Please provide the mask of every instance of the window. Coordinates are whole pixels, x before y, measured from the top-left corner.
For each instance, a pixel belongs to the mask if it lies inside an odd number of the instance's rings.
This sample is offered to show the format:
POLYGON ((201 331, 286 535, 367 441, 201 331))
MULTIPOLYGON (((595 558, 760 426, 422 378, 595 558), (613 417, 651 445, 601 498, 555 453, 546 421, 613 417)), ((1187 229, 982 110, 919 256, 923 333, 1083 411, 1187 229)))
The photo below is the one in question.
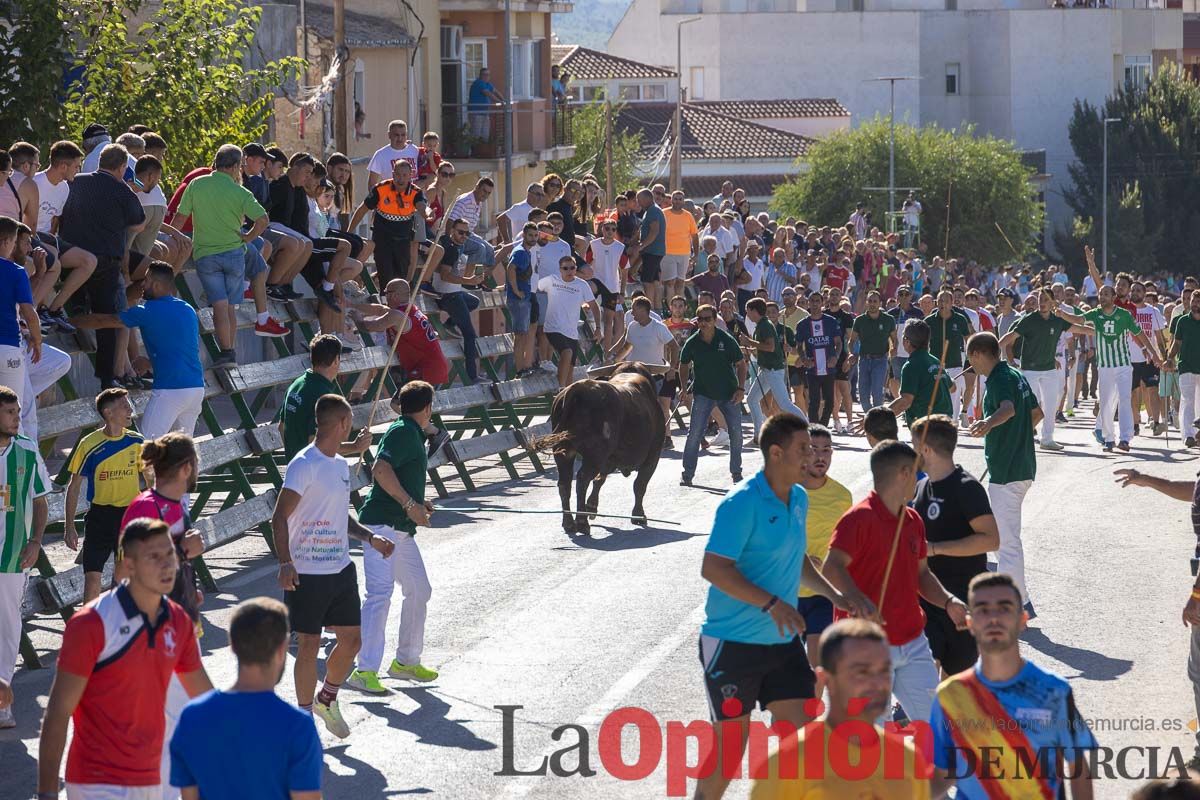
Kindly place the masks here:
POLYGON ((688 100, 702 100, 704 97, 704 67, 691 67, 690 71, 688 100))
POLYGON ((641 100, 641 86, 634 84, 620 84, 618 87, 618 98, 623 101, 630 100, 641 100))
POLYGON ((1135 90, 1144 90, 1149 86, 1152 70, 1152 58, 1146 54, 1139 56, 1125 56, 1124 77, 1126 87, 1135 90))
POLYGON ((566 95, 569 101, 576 102, 580 101, 581 97, 580 92, 580 87, 572 82, 567 87, 566 95))
POLYGON ((605 95, 605 88, 602 86, 582 86, 582 98, 584 102, 598 102, 603 100, 605 95))
POLYGON ((960 94, 960 64, 956 63, 947 63, 945 73, 945 93, 948 95, 956 95, 960 94))
POLYGON ((469 82, 473 82, 478 77, 480 69, 487 67, 487 41, 483 39, 466 39, 464 43, 464 61, 466 68, 466 77, 469 82))
POLYGON ((512 55, 512 74, 509 87, 512 99, 526 99, 542 96, 542 72, 541 68, 543 44, 541 40, 513 40, 511 45, 512 55))
POLYGON ((666 99, 666 86, 663 84, 646 84, 641 87, 641 96, 643 100, 648 100, 661 101, 666 99))

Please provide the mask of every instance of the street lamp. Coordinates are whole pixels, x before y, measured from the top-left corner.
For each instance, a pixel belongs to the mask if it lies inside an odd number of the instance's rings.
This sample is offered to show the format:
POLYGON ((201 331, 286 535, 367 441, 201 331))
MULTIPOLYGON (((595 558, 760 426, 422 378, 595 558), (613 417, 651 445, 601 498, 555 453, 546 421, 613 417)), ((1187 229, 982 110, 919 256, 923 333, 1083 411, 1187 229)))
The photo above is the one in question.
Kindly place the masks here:
POLYGON ((682 98, 682 64, 681 55, 682 27, 687 24, 701 20, 702 16, 679 20, 677 27, 677 99, 674 120, 674 144, 671 165, 671 191, 682 188, 681 174, 682 170, 681 157, 682 98))
POLYGON ((889 140, 889 173, 888 192, 889 202, 888 227, 894 224, 895 210, 894 135, 895 87, 896 81, 921 80, 916 76, 882 76, 866 80, 871 81, 887 81, 890 85, 890 104, 889 123, 890 127, 889 140))
POLYGON ((1112 123, 1120 122, 1121 118, 1103 118, 1103 162, 1102 195, 1102 279, 1108 272, 1107 258, 1107 216, 1108 174, 1108 126, 1112 123))

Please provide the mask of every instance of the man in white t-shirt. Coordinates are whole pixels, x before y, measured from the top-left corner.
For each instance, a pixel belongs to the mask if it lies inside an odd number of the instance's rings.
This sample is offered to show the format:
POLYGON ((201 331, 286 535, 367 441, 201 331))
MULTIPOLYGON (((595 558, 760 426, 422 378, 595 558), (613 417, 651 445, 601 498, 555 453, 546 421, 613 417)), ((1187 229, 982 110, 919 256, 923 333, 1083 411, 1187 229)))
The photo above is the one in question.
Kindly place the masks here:
POLYGON ((559 275, 539 278, 538 290, 547 294, 548 302, 543 318, 543 329, 550 346, 559 356, 558 377, 560 388, 564 388, 572 382, 574 364, 579 358, 578 328, 580 308, 586 304, 591 311, 595 330, 601 329, 601 312, 591 288, 587 282, 577 277, 577 266, 573 256, 568 255, 561 258, 559 264, 559 275))
POLYGON ((699 232, 699 237, 711 236, 716 239, 716 252, 721 258, 727 268, 731 265, 739 250, 739 244, 734 234, 728 229, 723 226, 721 215, 715 213, 709 216, 708 226, 699 232))
POLYGON ((603 312, 604 327, 603 334, 603 348, 607 353, 622 335, 624 328, 624 305, 626 270, 628 265, 624 244, 616 239, 616 220, 606 220, 601 227, 601 236, 591 241, 585 257, 587 265, 579 276, 591 282, 594 293, 599 297, 603 312))
POLYGON ((407 124, 402 120, 394 120, 389 123, 388 130, 389 144, 381 147, 372 155, 368 168, 368 189, 393 174, 393 162, 402 158, 411 162, 413 176, 417 174, 419 151, 416 145, 409 140, 407 124))
POLYGON ((37 227, 39 233, 53 234, 57 232, 58 221, 69 194, 70 183, 80 169, 84 153, 71 141, 59 141, 50 148, 50 164, 46 170, 35 174, 34 179, 39 191, 40 206, 37 227))
POLYGON ((632 318, 624 334, 608 354, 618 361, 634 361, 649 365, 667 365, 672 368, 659 382, 658 400, 668 423, 664 446, 668 446, 671 441, 669 428, 671 404, 673 391, 663 391, 662 383, 674 379, 677 368, 680 347, 672 333, 662 321, 654 316, 649 299, 643 296, 634 299, 630 313, 632 318))
MULTIPOLYGON (((1133 370, 1131 406, 1134 412, 1135 436, 1139 430, 1140 410, 1139 400, 1145 401, 1154 436, 1160 435, 1166 431, 1158 390, 1160 376, 1158 368, 1148 360, 1143 350, 1131 337, 1127 337, 1133 370)), ((1166 327, 1165 319, 1157 307, 1145 303, 1145 286, 1140 280, 1131 284, 1130 299, 1135 305, 1134 316, 1146 337, 1157 347, 1160 357, 1166 352, 1164 331, 1166 327)))
POLYGON ((545 201, 545 192, 539 182, 535 182, 528 185, 525 200, 515 204, 497 216, 497 222, 502 244, 514 241, 515 232, 522 230, 529 218, 530 212, 536 208, 543 208, 545 201))
POLYGON ((351 672, 360 641, 361 610, 356 570, 349 557, 349 537, 354 537, 387 558, 393 553, 394 542, 373 533, 349 515, 351 483, 349 462, 339 454, 343 439, 351 433, 352 415, 348 402, 339 395, 327 394, 319 398, 315 407, 316 439, 296 455, 288 465, 272 519, 274 545, 280 564, 278 580, 288 607, 292 630, 297 633, 295 680, 298 707, 320 717, 333 735, 345 739, 350 733, 337 704, 338 689, 351 672), (323 629, 331 629, 337 642, 327 658, 324 685, 315 697, 318 657, 323 629))
POLYGON ((539 367, 545 371, 556 373, 558 369, 550 359, 550 346, 544 334, 545 315, 549 300, 548 295, 539 285, 542 279, 548 277, 557 277, 559 273, 558 265, 563 258, 571 256, 571 245, 557 235, 562 229, 562 223, 560 219, 554 222, 546 221, 539 223, 539 244, 531 255, 534 267, 533 284, 539 311, 536 327, 538 352, 540 359, 539 367))

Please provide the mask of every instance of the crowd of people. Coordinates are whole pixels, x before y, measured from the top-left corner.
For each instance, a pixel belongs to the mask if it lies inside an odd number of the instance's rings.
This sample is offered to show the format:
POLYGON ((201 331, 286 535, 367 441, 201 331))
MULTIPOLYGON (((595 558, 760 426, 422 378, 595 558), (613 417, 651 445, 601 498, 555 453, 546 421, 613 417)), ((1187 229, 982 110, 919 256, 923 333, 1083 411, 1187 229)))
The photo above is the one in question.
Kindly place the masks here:
MULTIPOLYGON (((1192 276, 1101 274, 1088 250, 1088 275, 1077 288, 1060 267, 997 266, 926 254, 917 236, 920 202, 906 200, 903 231, 881 232, 861 205, 839 226, 752 213, 744 191, 727 181, 715 198, 696 200, 657 184, 607 198, 595 178, 548 175, 526 187, 524 199, 492 216, 490 177, 455 195, 456 171, 431 131, 416 145, 396 119, 357 190, 347 156, 291 153, 259 143, 225 144, 166 193, 162 180, 167 139, 141 124, 115 138, 100 124, 51 147, 43 170, 39 148, 21 141, 0 152, 0 370, 0 469, 9 515, 0 569, 0 727, 13 727, 11 687, 26 574, 41 552, 52 486, 37 448, 37 396, 70 369, 70 356, 42 341, 51 331, 95 330, 98 429, 82 437, 67 464, 64 543, 82 553, 85 607, 68 621, 41 737, 38 798, 58 797, 68 718, 76 730, 66 762, 69 798, 319 797, 321 750, 311 716, 341 739, 351 733, 337 703, 341 687, 386 695, 383 678, 427 682, 439 674, 421 662, 430 583, 415 538, 435 509, 424 497, 428 460, 449 437, 432 424, 434 391, 452 380, 441 336, 461 338, 466 385, 479 380, 477 337, 484 323, 477 289, 502 292, 516 378, 542 370, 570 385, 589 336, 608 359, 653 365, 670 450, 671 423, 681 406, 689 410, 680 484, 691 486, 702 452, 727 446, 734 487, 718 511, 701 572, 712 585, 699 647, 714 719, 745 723, 755 704, 801 729, 754 790, 754 797, 803 797, 802 785, 776 775, 781 760, 799 758, 818 727, 885 717, 931 722, 939 748, 995 746, 991 738, 960 742, 962 714, 1022 715, 1034 695, 1048 700, 1052 724, 1018 747, 1061 746, 1075 754, 1094 745, 1064 682, 1020 658, 1016 637, 1036 612, 1025 581, 1020 508, 1036 477, 1037 450, 1057 451, 1056 426, 1091 409, 1098 447, 1129 452, 1136 436, 1178 436, 1195 448, 1200 377, 1200 293, 1192 276), (206 392, 198 313, 176 295, 177 277, 192 264, 212 314, 217 368, 237 366, 238 305, 254 302, 254 335, 289 337, 269 307, 313 296, 321 332, 307 344, 312 366, 288 387, 278 418, 288 465, 271 524, 284 603, 252 599, 234 611, 229 637, 240 668, 234 690, 213 692, 195 644, 204 602, 189 562, 204 550, 187 508, 199 469, 192 436, 206 392), (394 352, 399 388, 390 402, 397 416, 377 444, 368 494, 357 516, 350 514, 351 461, 372 446, 371 430, 354 431, 351 403, 364 400, 370 374, 341 396, 341 357, 363 345, 362 331, 394 352), (838 437, 862 435, 870 442, 874 491, 859 504, 828 473, 838 437), (953 463, 959 435, 983 438, 988 485, 953 463), (295 634, 295 709, 272 694, 286 662, 289 630, 295 634), (817 674, 834 707, 855 696, 872 702, 812 722, 817 674), (742 472, 744 408, 765 467, 745 481, 742 472), (403 592, 395 656, 384 670, 384 644, 394 586, 403 592), (270 720, 279 737, 263 742, 236 720, 270 720), (362 542, 366 595, 361 599, 349 540, 362 542), (130 389, 152 390, 135 432, 130 389), (224 768, 254 751, 258 770, 224 768), (324 631, 336 637, 318 681, 324 631), (108 560, 116 560, 114 589, 101 585, 108 560), (88 502, 81 537, 75 518, 81 496, 88 502), (1000 573, 987 573, 986 553, 996 553, 1000 573)), ((931 781, 913 759, 909 785, 867 778, 880 797, 938 796, 953 784, 957 765, 939 759, 931 781)), ((1124 480, 1191 501, 1191 488, 1128 471, 1124 480)), ((717 769, 699 783, 698 797, 720 797, 728 781, 717 769)), ((958 797, 985 797, 990 790, 959 776, 958 797)), ((1200 587, 1184 612, 1200 631, 1200 587)), ((1087 774, 1070 780, 1074 797, 1088 797, 1087 774)))

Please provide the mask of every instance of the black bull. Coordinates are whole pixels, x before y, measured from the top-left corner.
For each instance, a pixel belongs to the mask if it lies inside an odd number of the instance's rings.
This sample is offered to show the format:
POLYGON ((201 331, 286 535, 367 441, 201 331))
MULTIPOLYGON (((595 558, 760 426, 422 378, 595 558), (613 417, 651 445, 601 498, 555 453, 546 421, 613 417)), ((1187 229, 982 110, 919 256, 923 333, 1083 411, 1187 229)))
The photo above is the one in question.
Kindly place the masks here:
POLYGON ((583 379, 560 391, 553 402, 551 413, 552 433, 536 442, 537 449, 553 451, 558 471, 558 484, 563 513, 563 529, 569 533, 590 534, 589 513, 598 511, 599 490, 609 474, 619 470, 625 477, 635 470, 633 520, 638 525, 646 525, 643 499, 648 483, 658 464, 666 431, 666 424, 651 374, 641 363, 625 361, 608 380, 583 379), (576 516, 570 513, 570 493, 573 477, 576 483, 576 516), (576 456, 581 460, 578 470, 572 477, 572 468, 576 456), (585 502, 584 496, 588 482, 592 484, 591 494, 585 502))

